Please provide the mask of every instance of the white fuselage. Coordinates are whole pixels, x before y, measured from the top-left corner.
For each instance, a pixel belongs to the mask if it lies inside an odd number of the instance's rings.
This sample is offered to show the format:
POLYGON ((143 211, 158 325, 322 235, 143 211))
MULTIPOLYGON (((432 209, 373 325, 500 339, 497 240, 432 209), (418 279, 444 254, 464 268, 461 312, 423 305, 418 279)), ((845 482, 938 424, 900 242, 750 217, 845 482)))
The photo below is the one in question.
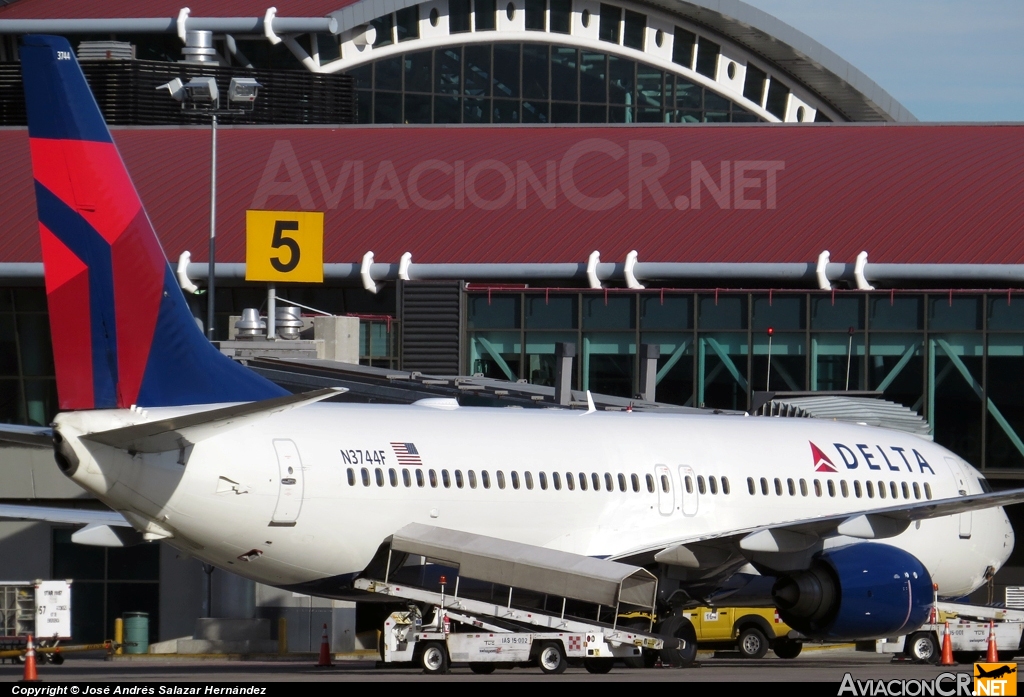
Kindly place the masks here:
MULTIPOLYGON (((980 493, 979 473, 947 450, 929 441, 897 431, 807 419, 490 408, 445 408, 434 406, 315 404, 273 415, 196 443, 183 466, 181 452, 134 456, 75 436, 197 411, 193 408, 75 412, 58 415, 56 427, 81 460, 72 478, 139 527, 205 561, 269 585, 291 585, 360 572, 385 538, 408 523, 418 522, 593 556, 623 556, 633 551, 783 522, 980 493), (812 442, 835 468, 835 473, 816 455, 812 456, 812 442)), ((986 570, 1000 568, 1013 549, 1013 532, 1002 508, 993 508, 913 523, 904 533, 883 542, 905 549, 923 562, 945 596, 964 595, 983 584, 986 570)), ((847 544, 857 540, 840 537, 826 540, 826 547, 847 544)))

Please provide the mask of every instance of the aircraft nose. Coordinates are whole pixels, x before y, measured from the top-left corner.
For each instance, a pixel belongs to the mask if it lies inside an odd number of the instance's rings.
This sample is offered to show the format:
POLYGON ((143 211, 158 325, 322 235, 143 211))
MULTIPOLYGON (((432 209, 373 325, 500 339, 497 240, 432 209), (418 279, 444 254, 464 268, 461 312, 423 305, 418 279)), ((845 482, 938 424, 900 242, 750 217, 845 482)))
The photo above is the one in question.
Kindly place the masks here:
POLYGON ((1015 540, 1015 534, 1011 523, 1003 508, 992 509, 993 517, 997 516, 990 529, 994 531, 1002 529, 1002 535, 994 534, 987 538, 989 541, 984 550, 990 560, 991 569, 997 571, 1003 567, 1008 560, 1014 548, 1015 540))
POLYGON ((1003 544, 1003 553, 1002 562, 1005 563, 1011 554, 1015 544, 1015 534, 1011 523, 1004 509, 1000 508, 1000 513, 1001 513, 1005 528, 1003 544))

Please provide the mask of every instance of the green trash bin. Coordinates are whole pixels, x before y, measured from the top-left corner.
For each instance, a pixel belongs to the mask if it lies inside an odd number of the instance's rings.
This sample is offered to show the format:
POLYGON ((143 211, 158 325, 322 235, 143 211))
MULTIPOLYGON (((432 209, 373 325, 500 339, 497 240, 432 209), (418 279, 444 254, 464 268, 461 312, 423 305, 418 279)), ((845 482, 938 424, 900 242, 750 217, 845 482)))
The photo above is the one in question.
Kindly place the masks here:
POLYGON ((124 652, 128 654, 147 654, 149 647, 149 617, 147 612, 127 612, 122 614, 124 625, 124 652))

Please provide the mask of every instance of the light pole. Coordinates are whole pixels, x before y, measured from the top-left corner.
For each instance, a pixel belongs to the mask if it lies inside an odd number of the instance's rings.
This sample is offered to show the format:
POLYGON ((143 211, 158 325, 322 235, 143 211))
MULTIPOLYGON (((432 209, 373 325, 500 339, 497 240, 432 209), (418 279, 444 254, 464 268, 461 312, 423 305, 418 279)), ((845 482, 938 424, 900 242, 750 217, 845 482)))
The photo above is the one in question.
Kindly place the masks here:
POLYGON ((197 77, 184 84, 178 77, 156 89, 168 89, 171 97, 182 103, 182 107, 209 113, 211 120, 211 175, 209 244, 206 336, 212 342, 215 337, 215 275, 217 164, 217 124, 218 114, 238 114, 251 112, 261 84, 252 78, 231 78, 228 93, 228 103, 236 108, 220 109, 220 95, 215 79, 211 77, 197 77))
POLYGON ((217 165, 217 116, 216 111, 211 111, 211 179, 210 212, 209 247, 208 274, 207 325, 206 332, 208 340, 213 341, 215 324, 214 316, 215 306, 215 257, 216 235, 216 195, 217 185, 216 181, 217 165))

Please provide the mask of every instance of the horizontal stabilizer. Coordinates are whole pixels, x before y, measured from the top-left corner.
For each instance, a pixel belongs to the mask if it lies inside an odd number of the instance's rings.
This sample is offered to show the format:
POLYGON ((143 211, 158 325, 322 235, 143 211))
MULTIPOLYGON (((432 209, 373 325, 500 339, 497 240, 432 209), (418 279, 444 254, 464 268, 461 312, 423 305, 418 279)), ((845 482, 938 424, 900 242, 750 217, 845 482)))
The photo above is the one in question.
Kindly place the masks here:
POLYGON ((50 427, 29 426, 10 424, 0 424, 0 441, 44 448, 53 448, 53 431, 50 427))
POLYGON ((14 504, 0 504, 0 519, 50 522, 52 523, 113 526, 118 527, 131 527, 121 514, 111 510, 102 510, 49 506, 37 506, 14 504))
POLYGON ((109 547, 127 547, 140 544, 144 541, 143 534, 129 527, 104 524, 91 524, 71 534, 71 539, 73 543, 92 546, 109 547))
POLYGON ((346 388, 333 387, 309 392, 208 410, 86 435, 83 439, 135 453, 155 453, 179 450, 229 430, 267 417, 273 414, 319 401, 346 392, 346 388))
POLYGON ((0 504, 0 520, 15 520, 34 521, 85 526, 71 534, 71 541, 78 544, 107 547, 128 547, 143 542, 142 534, 133 529, 128 521, 117 511, 49 506, 35 506, 15 504, 0 504))

